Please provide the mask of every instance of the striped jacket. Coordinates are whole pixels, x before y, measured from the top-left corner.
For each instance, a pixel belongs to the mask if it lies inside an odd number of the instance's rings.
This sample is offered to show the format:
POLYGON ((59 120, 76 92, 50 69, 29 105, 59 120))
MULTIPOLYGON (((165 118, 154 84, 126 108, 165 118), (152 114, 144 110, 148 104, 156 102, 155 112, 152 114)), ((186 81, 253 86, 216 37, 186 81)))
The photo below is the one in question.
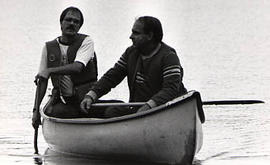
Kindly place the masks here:
POLYGON ((93 87, 92 89, 97 95, 98 98, 109 92, 112 88, 116 87, 127 75, 128 84, 130 95, 129 102, 145 102, 151 99, 158 105, 165 103, 187 92, 182 82, 183 74, 183 70, 180 64, 179 59, 177 55, 175 50, 164 43, 161 43, 161 46, 157 53, 150 57, 146 59, 142 59, 140 54, 136 48, 132 46, 126 49, 126 50, 114 66, 114 67, 108 70, 93 87))

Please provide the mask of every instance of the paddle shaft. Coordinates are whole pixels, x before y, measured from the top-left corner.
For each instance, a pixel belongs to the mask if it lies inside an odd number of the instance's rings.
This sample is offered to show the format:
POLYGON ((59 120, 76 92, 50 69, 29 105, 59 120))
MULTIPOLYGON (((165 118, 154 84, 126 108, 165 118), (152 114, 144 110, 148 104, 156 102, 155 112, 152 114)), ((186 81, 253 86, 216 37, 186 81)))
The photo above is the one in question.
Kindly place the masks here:
POLYGON ((205 101, 204 100, 203 105, 221 105, 236 104, 251 104, 264 103, 263 101, 259 100, 221 100, 217 101, 205 101))
MULTIPOLYGON (((37 88, 36 86, 36 90, 35 99, 34 107, 35 111, 38 111, 33 113, 39 113, 39 97, 40 83, 38 78, 36 81, 37 88)), ((38 154, 39 150, 38 152, 38 144, 37 146, 38 138, 38 125, 35 129, 34 136, 34 144, 35 154, 38 154)), ((40 116, 40 114, 37 115, 40 116)))
MULTIPOLYGON (((251 104, 264 103, 263 101, 259 100, 218 100, 216 101, 202 101, 203 105, 222 105, 239 104, 251 104)), ((130 103, 96 103, 92 104, 92 107, 105 107, 109 106, 113 107, 130 106, 141 106, 145 104, 145 102, 132 102, 130 103)))

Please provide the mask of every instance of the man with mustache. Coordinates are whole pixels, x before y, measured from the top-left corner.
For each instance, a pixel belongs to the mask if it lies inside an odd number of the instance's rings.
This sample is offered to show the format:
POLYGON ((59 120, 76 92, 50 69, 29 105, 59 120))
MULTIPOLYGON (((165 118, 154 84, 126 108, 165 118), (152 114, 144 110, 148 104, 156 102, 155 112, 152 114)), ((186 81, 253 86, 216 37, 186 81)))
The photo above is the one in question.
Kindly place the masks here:
POLYGON ((42 53, 41 61, 38 74, 35 80, 39 82, 39 89, 37 98, 38 106, 34 108, 32 119, 32 124, 35 129, 41 123, 38 111, 40 105, 45 95, 48 84, 48 79, 51 78, 53 87, 52 94, 53 104, 44 112, 49 116, 66 118, 79 117, 82 115, 80 111, 80 103, 84 96, 88 91, 92 83, 96 82, 97 78, 97 67, 96 58, 94 50, 94 43, 90 36, 77 33, 83 24, 84 20, 82 12, 77 7, 67 7, 62 13, 60 17, 60 23, 62 35, 51 41, 47 42, 43 48, 42 53))
POLYGON ((97 99, 109 92, 112 88, 116 87, 127 75, 130 96, 129 101, 132 102, 145 102, 144 106, 137 108, 124 108, 120 107, 116 108, 110 108, 105 111, 106 117, 115 117, 129 114, 148 110, 149 109, 161 105, 187 92, 182 82, 183 74, 183 70, 181 66, 176 52, 173 48, 162 42, 163 32, 160 21, 156 18, 149 16, 144 16, 138 18, 135 22, 132 29, 132 33, 130 37, 133 43, 133 45, 127 48, 116 64, 102 76, 86 95, 84 99, 81 103, 81 108, 83 112, 87 113, 91 112, 91 104, 97 101, 97 99))

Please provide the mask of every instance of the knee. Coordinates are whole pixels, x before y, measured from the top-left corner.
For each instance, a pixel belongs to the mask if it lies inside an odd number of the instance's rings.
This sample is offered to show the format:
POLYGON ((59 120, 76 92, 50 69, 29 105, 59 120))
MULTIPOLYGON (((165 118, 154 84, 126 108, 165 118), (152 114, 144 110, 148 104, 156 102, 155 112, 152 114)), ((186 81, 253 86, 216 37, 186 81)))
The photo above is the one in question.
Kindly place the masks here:
POLYGON ((53 113, 53 107, 52 106, 48 106, 44 111, 45 114, 49 116, 51 116, 53 113))
POLYGON ((51 117, 55 117, 60 118, 65 117, 66 113, 66 111, 65 113, 66 109, 65 106, 60 103, 54 105, 53 106, 49 106, 47 109, 46 107, 45 114, 51 117))

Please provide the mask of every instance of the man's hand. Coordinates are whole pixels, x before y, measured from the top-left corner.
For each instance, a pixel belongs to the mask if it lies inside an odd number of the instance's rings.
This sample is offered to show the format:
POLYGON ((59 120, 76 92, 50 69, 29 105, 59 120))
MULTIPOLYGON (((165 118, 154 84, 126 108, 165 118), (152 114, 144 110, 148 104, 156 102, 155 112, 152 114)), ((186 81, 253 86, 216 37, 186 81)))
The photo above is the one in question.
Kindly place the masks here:
POLYGON ((39 125, 41 125, 40 113, 39 115, 38 110, 34 110, 33 112, 32 121, 32 125, 34 128, 35 129, 39 127, 39 125))
POLYGON ((90 109, 92 104, 94 103, 94 99, 90 96, 86 95, 80 105, 80 107, 83 113, 84 113, 88 114, 88 110, 90 109))
POLYGON ((141 106, 137 112, 141 112, 146 111, 150 109, 151 109, 150 105, 146 103, 146 105, 145 103, 142 107, 141 106))

